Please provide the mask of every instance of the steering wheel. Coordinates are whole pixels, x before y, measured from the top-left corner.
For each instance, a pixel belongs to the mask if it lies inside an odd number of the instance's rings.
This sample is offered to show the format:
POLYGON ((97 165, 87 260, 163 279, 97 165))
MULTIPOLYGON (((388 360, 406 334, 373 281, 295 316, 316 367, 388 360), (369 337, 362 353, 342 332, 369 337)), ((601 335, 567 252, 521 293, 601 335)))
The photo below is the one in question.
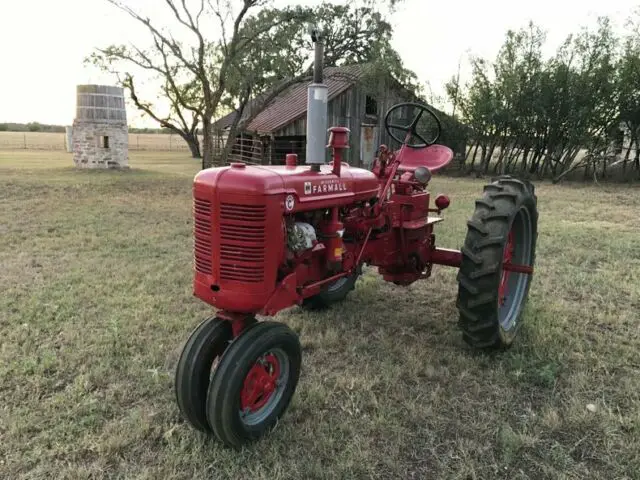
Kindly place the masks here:
POLYGON ((441 125, 440 121, 434 112, 423 104, 408 102, 396 104, 389 109, 385 116, 384 123, 385 128, 389 136, 401 144, 405 144, 409 147, 417 149, 423 148, 435 144, 439 138, 441 133, 441 125), (427 141, 423 134, 418 133, 417 127, 424 112, 427 112, 435 121, 437 132, 435 136, 431 141, 427 141), (418 109, 418 112, 409 125, 402 125, 390 122, 393 113, 404 107, 412 107, 418 109), (401 139, 393 133, 393 129, 406 132, 405 138, 401 139), (423 143, 410 143, 411 136, 421 141, 423 143))

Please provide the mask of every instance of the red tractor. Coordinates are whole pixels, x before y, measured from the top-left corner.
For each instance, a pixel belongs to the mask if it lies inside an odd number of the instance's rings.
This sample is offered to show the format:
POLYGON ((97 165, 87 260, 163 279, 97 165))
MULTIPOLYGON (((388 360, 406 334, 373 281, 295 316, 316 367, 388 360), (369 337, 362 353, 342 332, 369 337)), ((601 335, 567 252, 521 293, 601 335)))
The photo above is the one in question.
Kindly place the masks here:
POLYGON ((340 127, 330 128, 329 143, 334 159, 327 165, 296 166, 296 155, 289 155, 283 166, 252 166, 241 163, 201 171, 194 179, 193 202, 195 249, 194 295, 219 310, 195 329, 184 346, 177 368, 175 386, 180 413, 197 429, 213 433, 222 443, 236 448, 268 432, 288 406, 297 386, 301 365, 301 348, 297 335, 283 323, 256 320, 256 315, 271 316, 288 307, 322 308, 343 300, 355 285, 363 265, 376 266, 384 280, 403 286, 430 276, 434 264, 459 267, 457 307, 464 340, 476 348, 507 347, 515 340, 533 272, 537 231, 537 201, 532 184, 510 177, 501 177, 486 185, 469 221, 467 235, 460 251, 436 247, 434 225, 442 220, 440 214, 450 203, 445 195, 436 196, 433 207, 427 187, 432 173, 449 163, 454 155, 448 147, 436 144, 437 135, 428 142, 418 127, 424 114, 440 125, 433 111, 419 104, 398 104, 385 117, 385 130, 403 145, 394 153, 383 145, 371 171, 342 163, 343 150, 348 147, 348 129, 340 127), (416 113, 404 124, 392 122, 394 112, 404 109, 416 113))

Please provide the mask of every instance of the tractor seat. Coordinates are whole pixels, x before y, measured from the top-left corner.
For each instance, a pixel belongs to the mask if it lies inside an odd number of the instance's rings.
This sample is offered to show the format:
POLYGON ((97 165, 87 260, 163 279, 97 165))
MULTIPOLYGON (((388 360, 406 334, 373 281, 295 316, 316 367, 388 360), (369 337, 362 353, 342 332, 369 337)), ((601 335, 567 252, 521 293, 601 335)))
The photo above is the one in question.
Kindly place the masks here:
POLYGON ((418 149, 409 147, 405 147, 397 151, 395 155, 402 159, 398 168, 403 171, 411 172, 415 171, 418 167, 423 166, 427 167, 432 173, 444 167, 450 163, 453 158, 453 152, 449 147, 442 145, 435 144, 427 147, 418 149))

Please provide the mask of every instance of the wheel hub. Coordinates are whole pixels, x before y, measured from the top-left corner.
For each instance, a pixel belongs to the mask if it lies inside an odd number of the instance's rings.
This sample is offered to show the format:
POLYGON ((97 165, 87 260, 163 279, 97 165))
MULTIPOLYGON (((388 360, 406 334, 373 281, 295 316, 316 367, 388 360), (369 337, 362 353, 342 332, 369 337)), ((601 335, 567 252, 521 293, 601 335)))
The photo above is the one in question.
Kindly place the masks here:
POLYGON ((269 353, 259 358, 251 368, 244 381, 240 402, 242 411, 246 413, 252 413, 257 411, 266 405, 272 397, 278 385, 278 380, 280 376, 280 363, 275 355, 269 353))
MULTIPOLYGON (((509 232, 506 244, 503 253, 503 266, 506 264, 511 264, 515 249, 514 233, 513 226, 509 232)), ((498 290, 499 305, 504 306, 508 289, 509 271, 503 269, 500 284, 498 290)))

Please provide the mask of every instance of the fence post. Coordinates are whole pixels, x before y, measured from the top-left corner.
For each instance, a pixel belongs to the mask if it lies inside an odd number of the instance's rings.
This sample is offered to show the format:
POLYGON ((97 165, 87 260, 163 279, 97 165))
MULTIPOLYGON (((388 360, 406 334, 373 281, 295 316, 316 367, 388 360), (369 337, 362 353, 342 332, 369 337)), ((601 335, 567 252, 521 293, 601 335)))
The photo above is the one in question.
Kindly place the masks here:
POLYGON ((26 133, 23 133, 23 135, 24 147, 22 147, 26 150, 27 148, 26 133))

